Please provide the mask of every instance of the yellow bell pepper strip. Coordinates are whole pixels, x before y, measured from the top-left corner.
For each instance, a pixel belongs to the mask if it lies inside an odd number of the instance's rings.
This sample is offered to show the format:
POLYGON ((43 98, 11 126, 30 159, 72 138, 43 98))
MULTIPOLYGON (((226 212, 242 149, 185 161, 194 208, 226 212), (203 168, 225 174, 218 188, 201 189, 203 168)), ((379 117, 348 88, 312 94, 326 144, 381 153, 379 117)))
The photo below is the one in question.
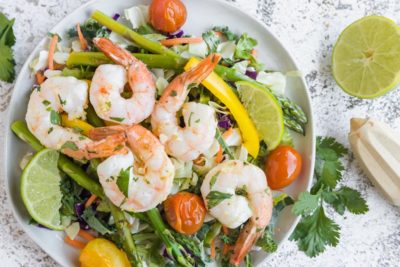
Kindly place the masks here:
POLYGON ((61 120, 63 126, 71 128, 76 129, 83 132, 81 133, 87 136, 88 136, 90 130, 94 128, 93 126, 86 122, 82 120, 76 119, 70 120, 68 119, 68 115, 62 113, 61 120))
MULTIPOLYGON (((252 157, 256 158, 258 154, 259 150, 259 143, 260 143, 258 134, 254 124, 250 118, 246 110, 235 93, 233 91, 229 85, 220 77, 215 73, 213 72, 201 83, 226 106, 230 111, 236 121, 237 122, 242 135, 244 145, 252 157)), ((196 66, 200 61, 195 58, 191 58, 188 62, 185 67, 185 71, 186 71, 196 66)))

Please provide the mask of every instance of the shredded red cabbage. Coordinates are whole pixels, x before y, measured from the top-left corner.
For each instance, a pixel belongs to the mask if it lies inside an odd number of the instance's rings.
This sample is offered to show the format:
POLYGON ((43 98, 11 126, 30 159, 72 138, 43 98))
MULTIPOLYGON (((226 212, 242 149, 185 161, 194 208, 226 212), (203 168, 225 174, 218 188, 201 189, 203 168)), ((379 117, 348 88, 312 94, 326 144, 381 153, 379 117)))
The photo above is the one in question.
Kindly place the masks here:
POLYGON ((75 203, 74 207, 76 216, 77 216, 79 224, 80 224, 80 228, 84 230, 89 230, 90 228, 88 224, 84 221, 82 217, 81 217, 84 211, 85 207, 84 203, 75 203))
POLYGON ((169 39, 178 38, 182 37, 184 33, 183 30, 180 30, 176 31, 172 33, 167 33, 167 38, 169 39))
POLYGON ((119 13, 115 13, 112 18, 114 18, 112 19, 116 21, 120 18, 120 14, 119 13))
POLYGON ((220 113, 217 113, 218 125, 219 127, 224 129, 226 130, 232 127, 233 124, 231 119, 229 115, 220 113))
POLYGON ((256 79, 258 74, 257 71, 253 70, 251 70, 247 69, 245 75, 246 75, 251 78, 254 79, 256 79))

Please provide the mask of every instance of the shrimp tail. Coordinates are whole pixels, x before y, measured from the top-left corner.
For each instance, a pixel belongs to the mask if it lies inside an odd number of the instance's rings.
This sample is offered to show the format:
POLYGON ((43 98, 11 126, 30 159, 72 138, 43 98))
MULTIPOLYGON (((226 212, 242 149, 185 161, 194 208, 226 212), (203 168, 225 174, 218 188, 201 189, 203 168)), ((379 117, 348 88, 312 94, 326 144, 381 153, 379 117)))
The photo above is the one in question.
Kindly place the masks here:
POLYGON ((111 126, 95 128, 91 129, 88 134, 89 138, 96 141, 102 140, 110 136, 118 134, 124 134, 126 131, 126 127, 117 125, 115 126, 111 126))
POLYGON ((94 45, 115 63, 123 66, 127 67, 133 63, 136 59, 131 53, 115 44, 113 42, 106 38, 94 38, 93 41, 94 45))
POLYGON ((186 72, 182 75, 182 78, 186 84, 190 84, 195 83, 197 84, 201 82, 210 75, 210 74, 221 59, 221 55, 219 54, 211 54, 203 60, 195 67, 186 72))
POLYGON ((230 263, 236 266, 238 266, 244 259, 260 236, 261 236, 263 231, 258 228, 255 224, 250 221, 245 226, 241 231, 237 240, 234 247, 233 253, 230 258, 230 263))

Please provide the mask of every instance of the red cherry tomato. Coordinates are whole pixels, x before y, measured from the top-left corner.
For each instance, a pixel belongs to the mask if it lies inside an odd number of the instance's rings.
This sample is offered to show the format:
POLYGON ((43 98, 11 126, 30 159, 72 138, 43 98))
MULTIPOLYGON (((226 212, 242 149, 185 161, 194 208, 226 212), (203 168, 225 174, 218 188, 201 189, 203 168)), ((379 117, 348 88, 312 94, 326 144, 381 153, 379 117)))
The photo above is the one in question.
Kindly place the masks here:
POLYGON ((178 232, 183 234, 190 235, 196 233, 200 229, 203 224, 206 212, 203 200, 198 195, 186 192, 180 192, 167 198, 164 203, 164 208, 167 220, 170 226, 178 232))
POLYGON ((150 22, 154 28, 160 31, 170 33, 174 32, 181 28, 184 23, 185 23, 187 15, 186 7, 184 5, 180 0, 153 0, 150 6, 149 10, 149 14, 150 22))
POLYGON ((268 184, 271 189, 280 189, 285 187, 292 183, 298 176, 301 172, 302 160, 301 156, 296 150, 291 147, 286 145, 282 145, 277 148, 270 153, 267 158, 265 165, 265 171, 267 176, 268 184))

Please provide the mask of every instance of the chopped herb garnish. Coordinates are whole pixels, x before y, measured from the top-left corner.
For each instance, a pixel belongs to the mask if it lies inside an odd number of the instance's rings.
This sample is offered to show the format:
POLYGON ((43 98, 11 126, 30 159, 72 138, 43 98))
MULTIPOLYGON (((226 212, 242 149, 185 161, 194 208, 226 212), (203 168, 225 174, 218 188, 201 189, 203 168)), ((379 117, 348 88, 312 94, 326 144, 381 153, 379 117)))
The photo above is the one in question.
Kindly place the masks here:
POLYGON ((208 203, 208 209, 210 209, 216 206, 224 200, 232 197, 232 194, 220 192, 218 191, 211 191, 207 196, 206 198, 208 203))
POLYGON ((200 119, 198 119, 194 122, 197 123, 201 122, 200 121, 200 119))
POLYGON ((43 105, 47 106, 50 105, 51 102, 47 100, 44 100, 42 101, 43 105))
POLYGON ((109 101, 105 102, 105 103, 108 109, 110 109, 112 105, 113 104, 109 101))
POLYGON ((81 133, 84 131, 82 129, 76 126, 75 126, 72 128, 75 133, 81 133))
POLYGON ((214 174, 210 180, 210 189, 212 189, 212 188, 216 182, 217 179, 220 173, 221 172, 217 172, 215 175, 214 174))
POLYGON ((191 124, 191 117, 192 119, 193 112, 190 112, 189 118, 188 121, 188 125, 190 128, 191 124))
POLYGON ((76 151, 79 149, 77 145, 73 142, 72 141, 68 141, 66 142, 62 145, 61 149, 68 149, 66 148, 76 151))
POLYGON ((130 173, 130 169, 132 168, 131 166, 125 169, 121 169, 116 182, 118 187, 120 190, 125 196, 126 197, 128 197, 129 187, 130 173))
POLYGON ((59 113, 51 109, 50 112, 50 120, 52 124, 57 125, 61 125, 61 118, 59 113))
POLYGON ((124 148, 124 145, 119 145, 115 147, 114 151, 116 151, 120 150, 124 148))
POLYGON ((174 97, 177 96, 177 92, 174 90, 172 90, 170 96, 174 97))
POLYGON ((48 135, 49 134, 53 131, 53 127, 50 127, 48 131, 48 135))
POLYGON ((66 100, 63 100, 59 94, 58 96, 59 100, 61 105, 63 106, 66 105, 66 100))
POLYGON ((116 117, 111 117, 109 118, 115 121, 121 122, 124 121, 124 118, 116 117))
POLYGON ((236 188, 235 193, 237 195, 239 195, 247 197, 247 187, 248 186, 244 185, 241 187, 236 188))

